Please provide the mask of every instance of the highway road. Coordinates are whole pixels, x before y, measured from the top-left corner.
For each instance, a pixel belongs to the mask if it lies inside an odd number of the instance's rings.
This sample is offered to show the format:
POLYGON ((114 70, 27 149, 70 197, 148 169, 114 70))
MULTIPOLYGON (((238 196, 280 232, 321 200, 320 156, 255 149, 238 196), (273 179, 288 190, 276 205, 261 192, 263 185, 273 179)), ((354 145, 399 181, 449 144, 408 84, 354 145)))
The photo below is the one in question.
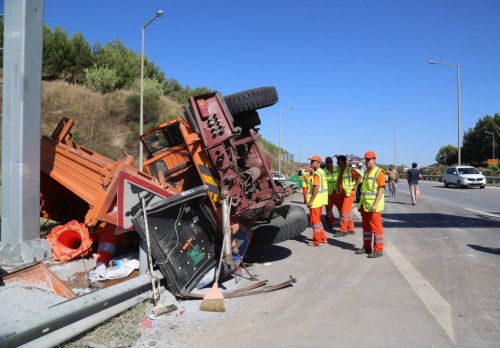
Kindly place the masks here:
MULTIPOLYGON (((423 198, 415 206, 411 205, 407 185, 401 182, 398 198, 386 197, 386 208, 383 214, 385 234, 384 257, 374 259, 354 254, 355 248, 361 247, 362 239, 359 213, 355 213, 356 232, 354 236, 334 238, 328 229, 328 244, 318 248, 305 245, 312 235, 310 227, 297 239, 259 249, 253 255, 251 271, 271 283, 283 281, 291 274, 299 280, 293 287, 266 294, 225 300, 226 313, 198 312, 199 301, 186 301, 183 305, 186 310, 184 317, 176 317, 157 323, 157 329, 139 340, 137 347, 145 347, 158 340, 157 346, 173 346, 216 347, 228 344, 241 347, 500 347, 500 188, 472 189, 445 188, 439 183, 421 182, 423 198), (176 330, 169 330, 174 324, 176 330)), ((292 197, 292 202, 300 202, 299 194, 292 197)), ((235 286, 245 286, 245 280, 235 286)), ((223 284, 230 287, 236 284, 223 284)))
MULTIPOLYGON (((441 182, 420 181, 421 192, 423 197, 428 196, 435 202, 440 202, 447 206, 452 206, 458 208, 463 208, 469 211, 477 211, 483 213, 484 215, 493 214, 493 217, 500 216, 500 187, 495 187, 487 186, 483 189, 475 188, 460 189, 452 186, 445 188, 441 182)), ((409 195, 408 186, 405 181, 400 181, 399 186, 402 192, 409 195)))

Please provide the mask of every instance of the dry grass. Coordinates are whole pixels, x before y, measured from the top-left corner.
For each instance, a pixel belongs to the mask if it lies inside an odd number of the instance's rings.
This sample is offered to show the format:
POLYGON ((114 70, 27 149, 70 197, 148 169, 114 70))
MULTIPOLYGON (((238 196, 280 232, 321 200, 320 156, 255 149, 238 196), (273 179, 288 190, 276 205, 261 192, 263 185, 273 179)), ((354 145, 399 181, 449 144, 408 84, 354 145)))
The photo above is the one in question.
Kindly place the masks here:
POLYGON ((140 336, 139 325, 148 315, 153 306, 146 301, 133 307, 120 315, 113 318, 101 324, 95 328, 80 336, 72 341, 65 344, 60 347, 69 348, 105 347, 130 347, 134 345, 140 336))
MULTIPOLYGON (((113 159, 120 159, 126 156, 125 151, 134 156, 138 157, 138 134, 128 137, 132 131, 126 118, 127 112, 126 97, 138 92, 127 90, 120 90, 105 95, 89 90, 84 86, 72 84, 61 81, 44 81, 42 85, 42 134, 50 135, 57 124, 62 117, 68 117, 76 121, 72 132, 74 141, 96 152, 113 159), (134 144, 127 144, 129 138, 134 139, 134 144)), ((162 116, 162 121, 170 118, 174 115, 182 115, 182 105, 166 97, 160 97, 162 116)))
POLYGON ((162 107, 161 109, 161 113, 164 118, 163 120, 172 119, 170 118, 175 117, 183 115, 183 106, 177 102, 167 97, 162 96, 161 98, 160 96, 160 102, 162 107))

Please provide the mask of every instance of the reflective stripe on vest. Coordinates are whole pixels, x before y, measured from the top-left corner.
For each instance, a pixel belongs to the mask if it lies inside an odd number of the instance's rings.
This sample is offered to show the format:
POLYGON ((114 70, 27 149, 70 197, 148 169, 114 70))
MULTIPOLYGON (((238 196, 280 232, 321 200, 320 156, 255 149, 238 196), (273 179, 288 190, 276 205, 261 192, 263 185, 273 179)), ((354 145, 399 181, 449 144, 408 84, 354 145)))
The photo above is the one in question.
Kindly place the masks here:
MULTIPOLYGON (((320 179, 319 189, 311 207, 312 208, 316 208, 324 206, 328 204, 328 184, 326 180, 326 176, 324 171, 320 168, 318 168, 313 175, 318 175, 320 179)), ((312 176, 309 183, 308 202, 312 196, 314 189, 313 184, 314 180, 312 176)))
POLYGON ((337 183, 339 172, 339 167, 337 166, 333 166, 333 170, 331 174, 327 167, 324 171, 328 185, 328 193, 329 195, 333 193, 333 192, 337 192, 337 183))
POLYGON ((342 183, 343 189, 345 193, 345 196, 349 197, 353 188, 355 184, 356 183, 352 180, 352 176, 351 169, 352 168, 346 167, 343 172, 342 179, 342 183), (347 176, 346 174, 347 171, 347 176))
MULTIPOLYGON (((362 204, 365 212, 370 212, 373 205, 375 201, 378 189, 379 188, 377 179, 378 175, 382 169, 376 167, 372 170, 368 176, 368 171, 365 172, 361 189, 361 197, 358 206, 359 209, 362 204)), ((381 212, 384 208, 384 197, 383 194, 377 206, 377 212, 381 212)))

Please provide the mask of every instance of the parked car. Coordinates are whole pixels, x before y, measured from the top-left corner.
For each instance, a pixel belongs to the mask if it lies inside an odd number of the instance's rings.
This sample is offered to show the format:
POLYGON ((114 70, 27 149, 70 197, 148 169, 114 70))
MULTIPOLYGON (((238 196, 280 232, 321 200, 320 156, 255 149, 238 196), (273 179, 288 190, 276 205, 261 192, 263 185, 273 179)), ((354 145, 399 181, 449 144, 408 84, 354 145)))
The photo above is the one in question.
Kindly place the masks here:
POLYGON ((470 166, 453 166, 448 168, 444 171, 443 178, 443 182, 445 187, 452 185, 456 186, 460 188, 465 187, 470 187, 477 186, 481 188, 484 188, 486 184, 486 179, 483 174, 474 167, 470 166))

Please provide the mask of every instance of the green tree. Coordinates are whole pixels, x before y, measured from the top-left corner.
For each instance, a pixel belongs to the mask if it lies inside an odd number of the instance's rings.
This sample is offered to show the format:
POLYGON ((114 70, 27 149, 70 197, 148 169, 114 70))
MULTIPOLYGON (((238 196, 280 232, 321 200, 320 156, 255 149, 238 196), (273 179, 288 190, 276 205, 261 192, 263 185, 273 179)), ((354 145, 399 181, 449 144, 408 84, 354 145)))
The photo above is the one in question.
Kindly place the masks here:
POLYGON ((71 45, 71 58, 70 56, 71 64, 67 71, 71 74, 71 78, 75 83, 78 81, 83 81, 84 74, 84 70, 92 66, 93 62, 93 57, 91 49, 89 44, 81 33, 77 33, 73 35, 70 41, 71 45))
POLYGON ((188 86, 184 87, 174 78, 171 78, 166 81, 166 95, 180 103, 186 103, 190 96, 208 93, 212 91, 207 87, 202 86, 192 89, 188 86))
POLYGON ((57 26, 52 33, 49 27, 44 27, 43 63, 43 70, 45 75, 54 78, 65 78, 70 69, 72 63, 70 58, 71 56, 71 43, 65 30, 57 26))
POLYGON ((140 74, 140 61, 138 56, 131 50, 126 47, 123 42, 119 40, 107 43, 105 46, 99 46, 95 53, 96 54, 95 59, 97 66, 105 66, 117 72, 118 81, 117 84, 117 88, 130 88, 135 80, 140 74))
POLYGON ((495 134, 495 153, 498 153, 499 146, 497 140, 500 134, 500 114, 495 114, 493 117, 488 115, 477 121, 475 127, 468 129, 464 136, 463 143, 463 154, 464 162, 477 166, 485 164, 488 158, 491 158, 492 154, 492 135, 485 132, 490 132, 495 134))
POLYGON ((457 147, 455 147, 451 145, 447 145, 442 147, 441 147, 438 153, 435 158, 436 161, 440 164, 442 164, 448 166, 458 162, 458 152, 457 147))

